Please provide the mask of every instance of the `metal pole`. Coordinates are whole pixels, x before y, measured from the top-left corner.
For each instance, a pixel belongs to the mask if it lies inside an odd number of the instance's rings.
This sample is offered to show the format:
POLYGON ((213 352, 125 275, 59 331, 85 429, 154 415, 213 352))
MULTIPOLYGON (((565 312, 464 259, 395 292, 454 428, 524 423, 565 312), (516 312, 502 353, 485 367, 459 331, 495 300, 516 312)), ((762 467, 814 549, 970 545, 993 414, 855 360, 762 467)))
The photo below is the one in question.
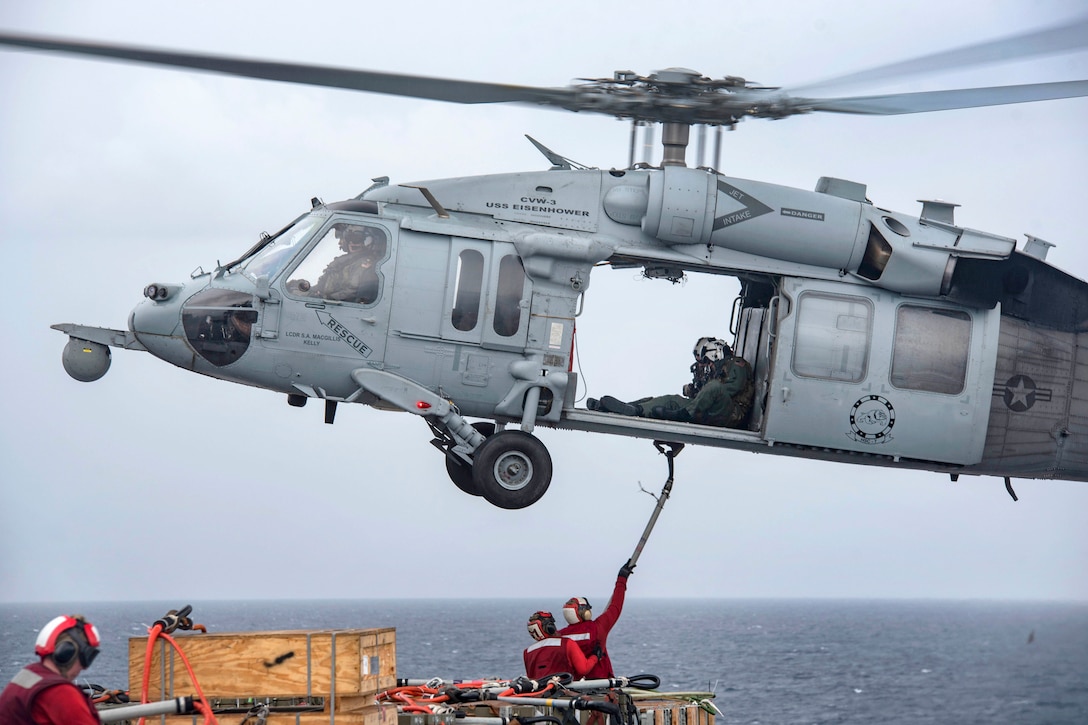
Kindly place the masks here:
POLYGON ((722 126, 715 126, 715 133, 714 164, 713 168, 716 172, 720 173, 722 137, 722 126))
POLYGON ((191 697, 181 697, 176 699, 151 703, 122 706, 98 710, 99 719, 104 723, 110 723, 150 716, 159 715, 188 714, 193 712, 193 701, 191 697))
POLYGON ((543 698, 523 697, 499 696, 494 699, 503 702, 544 707, 552 707, 574 709, 581 701, 577 698, 543 698))
POLYGON ((674 443, 658 441, 654 441, 654 446, 667 457, 669 474, 661 493, 657 498, 657 503, 646 526, 641 538, 636 547, 630 559, 630 564, 634 565, 637 561, 661 512, 666 501, 670 495, 674 479, 674 459, 684 447, 684 443, 674 443), (670 447, 667 452, 664 447, 670 447))
POLYGON ((648 165, 652 165, 652 161, 654 146, 654 133, 655 123, 647 121, 645 124, 643 147, 643 161, 648 165))

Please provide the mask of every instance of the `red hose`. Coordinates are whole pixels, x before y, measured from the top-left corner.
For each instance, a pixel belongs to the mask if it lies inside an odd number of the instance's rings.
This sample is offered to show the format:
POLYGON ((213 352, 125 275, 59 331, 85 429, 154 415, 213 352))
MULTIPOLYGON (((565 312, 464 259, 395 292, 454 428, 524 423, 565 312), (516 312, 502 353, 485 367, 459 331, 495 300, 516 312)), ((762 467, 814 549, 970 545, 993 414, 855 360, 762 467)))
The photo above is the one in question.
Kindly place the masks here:
MULTIPOLYGON (((203 692, 187 658, 174 639, 169 635, 164 633, 162 624, 155 624, 149 630, 148 642, 145 656, 141 692, 141 704, 149 703, 149 688, 150 672, 148 666, 152 657, 155 640, 160 637, 167 641, 177 653, 185 667, 199 699, 194 704, 195 709, 203 715, 205 724, 218 725, 218 721, 205 699, 203 692)), ((140 718, 139 725, 144 725, 146 718, 140 718)))

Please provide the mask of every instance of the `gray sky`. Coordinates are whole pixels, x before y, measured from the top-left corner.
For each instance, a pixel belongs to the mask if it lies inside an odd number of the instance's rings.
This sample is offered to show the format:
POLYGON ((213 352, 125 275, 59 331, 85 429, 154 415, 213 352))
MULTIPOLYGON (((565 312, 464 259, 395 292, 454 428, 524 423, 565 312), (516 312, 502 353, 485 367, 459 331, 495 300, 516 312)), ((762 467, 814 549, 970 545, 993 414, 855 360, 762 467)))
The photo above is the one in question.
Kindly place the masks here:
MULTIPOLYGON (((0 52, 0 235, 9 270, 0 286, 5 392, 0 427, 0 601, 463 596, 537 596, 554 608, 572 594, 606 597, 616 570, 631 553, 654 504, 638 487, 660 490, 667 466, 648 441, 540 429, 556 466, 551 490, 526 511, 501 511, 452 487, 423 422, 413 416, 342 405, 335 427, 322 424, 321 406, 289 409, 283 396, 186 373, 143 353, 115 351, 110 374, 92 385, 70 380, 59 363, 65 338, 48 325, 69 322, 122 328, 147 282, 183 280, 198 264, 209 270, 308 208, 312 195, 331 201, 356 195, 382 174, 395 182, 547 168, 523 133, 580 162, 606 168, 627 163, 628 126, 608 118, 524 108, 470 107, 7 51, 0 52)), ((643 73, 674 65, 786 87, 1052 23, 1079 14, 1077 2, 564 2, 546 4, 359 2, 24 3, 0 7, 0 29, 541 87, 627 68, 643 73)), ((677 460, 676 487, 631 582, 631 596, 906 597, 1088 599, 1088 484, 1016 480, 1017 504, 997 479, 892 471, 690 447, 677 460)), ((724 138, 723 173, 811 189, 821 175, 862 181, 879 207, 917 212, 919 198, 960 202, 959 224, 1019 239, 1027 232, 1058 244, 1048 259, 1081 278, 1088 274, 1083 225, 1086 184, 1088 100, 1079 100, 900 117, 819 116, 745 123, 724 138)), ((633 271, 596 272, 578 328, 580 370, 592 396, 677 392, 687 377, 691 343, 701 335, 725 333, 734 286, 695 278, 682 287, 637 279, 633 271)), ((882 92, 1088 78, 1084 52, 847 91, 882 92)))

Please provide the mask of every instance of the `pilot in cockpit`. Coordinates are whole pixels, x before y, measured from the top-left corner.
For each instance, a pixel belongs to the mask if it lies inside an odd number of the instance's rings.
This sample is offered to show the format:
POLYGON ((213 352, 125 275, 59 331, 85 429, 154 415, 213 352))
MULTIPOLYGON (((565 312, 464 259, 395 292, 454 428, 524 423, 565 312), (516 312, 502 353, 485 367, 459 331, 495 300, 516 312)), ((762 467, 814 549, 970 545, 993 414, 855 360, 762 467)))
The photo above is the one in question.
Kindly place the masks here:
POLYGON ((328 264, 315 285, 306 293, 311 297, 368 304, 376 300, 379 289, 379 278, 376 267, 385 251, 385 241, 377 235, 382 233, 369 227, 355 225, 343 225, 334 229, 339 239, 339 247, 343 253, 328 264))

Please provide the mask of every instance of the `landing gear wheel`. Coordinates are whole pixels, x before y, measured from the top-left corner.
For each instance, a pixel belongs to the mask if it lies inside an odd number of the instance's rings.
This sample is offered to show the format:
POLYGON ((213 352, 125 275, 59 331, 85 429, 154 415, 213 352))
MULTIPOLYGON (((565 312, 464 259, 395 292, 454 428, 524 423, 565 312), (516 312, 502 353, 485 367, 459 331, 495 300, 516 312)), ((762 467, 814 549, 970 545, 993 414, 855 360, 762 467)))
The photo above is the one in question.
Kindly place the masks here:
MULTIPOLYGON (((461 491, 474 496, 482 495, 480 488, 474 481, 472 465, 464 461, 452 453, 446 453, 446 469, 451 480, 461 491)), ((480 421, 472 424, 475 429, 486 437, 493 435, 495 430, 495 424, 491 422, 480 421)))
POLYGON ((541 498, 549 487, 552 474, 552 464, 550 455, 543 443, 533 436, 518 430, 500 431, 491 436, 475 451, 472 469, 474 482, 483 497, 495 506, 506 509, 521 509, 529 506, 541 498))

